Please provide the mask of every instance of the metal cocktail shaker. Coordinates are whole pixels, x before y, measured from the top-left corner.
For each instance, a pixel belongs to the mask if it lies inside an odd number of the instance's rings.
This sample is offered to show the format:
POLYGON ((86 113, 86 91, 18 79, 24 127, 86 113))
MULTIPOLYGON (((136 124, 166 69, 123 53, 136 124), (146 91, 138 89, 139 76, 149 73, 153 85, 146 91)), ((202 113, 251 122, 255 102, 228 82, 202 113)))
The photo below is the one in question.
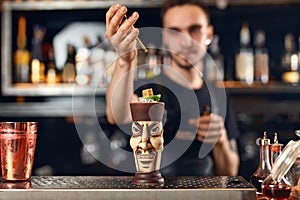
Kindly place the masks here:
POLYGON ((30 179, 32 172, 32 170, 36 145, 37 130, 38 122, 0 122, 0 140, 1 160, 1 164, 2 178, 7 181, 22 181, 30 179))

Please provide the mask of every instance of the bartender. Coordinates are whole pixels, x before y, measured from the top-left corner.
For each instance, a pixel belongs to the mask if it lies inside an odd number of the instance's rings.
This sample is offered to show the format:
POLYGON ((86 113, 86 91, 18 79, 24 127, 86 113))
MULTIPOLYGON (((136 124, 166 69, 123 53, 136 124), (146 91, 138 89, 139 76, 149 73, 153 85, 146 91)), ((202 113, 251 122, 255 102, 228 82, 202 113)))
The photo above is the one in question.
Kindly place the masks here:
POLYGON ((140 31, 134 26, 140 15, 136 12, 125 19, 127 8, 119 4, 111 6, 106 15, 106 36, 119 55, 114 64, 115 68, 111 81, 107 89, 106 98, 107 106, 106 110, 108 121, 112 124, 123 124, 132 122, 130 113, 129 102, 136 101, 142 90, 146 88, 153 88, 154 93, 161 94, 162 100, 166 106, 166 118, 164 126, 165 149, 161 160, 169 161, 161 171, 165 175, 191 175, 204 176, 219 175, 234 176, 238 174, 239 164, 239 158, 236 141, 239 133, 229 102, 224 91, 215 87, 202 77, 203 65, 203 59, 214 32, 213 27, 210 23, 210 15, 208 7, 198 0, 167 0, 163 3, 161 12, 163 27, 162 33, 163 43, 170 53, 171 59, 170 66, 165 69, 163 73, 153 78, 142 81, 134 81, 137 55, 136 40, 140 31), (201 114, 204 106, 210 108, 211 113, 201 114))

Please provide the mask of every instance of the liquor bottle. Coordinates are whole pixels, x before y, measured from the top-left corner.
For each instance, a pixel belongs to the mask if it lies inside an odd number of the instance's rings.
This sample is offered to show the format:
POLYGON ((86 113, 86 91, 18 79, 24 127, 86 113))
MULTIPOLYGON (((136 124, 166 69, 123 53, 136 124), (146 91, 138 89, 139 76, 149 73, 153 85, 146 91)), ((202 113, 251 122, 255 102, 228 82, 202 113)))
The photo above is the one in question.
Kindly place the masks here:
POLYGON ((260 152, 260 159, 259 164, 255 172, 251 175, 250 180, 250 181, 257 190, 257 194, 261 194, 262 190, 261 186, 264 179, 270 174, 271 168, 269 157, 269 150, 270 140, 267 138, 266 133, 265 131, 262 139, 261 137, 259 140, 260 152))
MULTIPOLYGON (((157 50, 156 46, 153 44, 149 44, 147 47, 148 51, 149 50, 145 57, 141 57, 138 61, 137 78, 138 79, 146 79, 151 78, 160 74, 162 70, 161 67, 160 62, 161 60, 158 55, 156 50, 157 50), (145 64, 142 63, 145 62, 145 64)), ((140 51, 142 55, 145 54, 144 52, 140 51)))
POLYGON ((277 133, 274 133, 274 140, 273 144, 270 145, 270 163, 272 167, 276 159, 279 155, 281 153, 283 144, 281 144, 278 142, 278 138, 277 133))
POLYGON ((284 52, 282 56, 282 60, 281 61, 282 67, 284 70, 285 71, 290 71, 291 69, 291 59, 292 55, 296 53, 295 50, 295 42, 294 35, 291 33, 289 33, 285 35, 284 42, 284 52))
POLYGON ((298 63, 298 57, 297 53, 295 49, 295 42, 294 35, 291 33, 287 33, 284 39, 284 45, 285 49, 283 54, 282 57, 282 80, 287 83, 296 84, 297 84, 299 80, 298 63))
POLYGON ((57 82, 56 78, 57 80, 56 73, 56 67, 54 54, 54 50, 52 46, 49 47, 47 62, 47 83, 51 84, 55 84, 57 82))
POLYGON ((253 50, 250 45, 250 33, 249 26, 247 23, 243 23, 240 33, 240 47, 238 53, 237 53, 235 58, 236 62, 235 70, 236 74, 236 78, 241 81, 246 83, 247 84, 252 84, 254 80, 254 57, 253 50))
POLYGON ((103 45, 100 45, 102 41, 103 40, 99 41, 98 45, 96 45, 90 49, 89 62, 93 73, 92 74, 91 78, 90 85, 95 87, 99 86, 101 87, 105 87, 107 86, 107 82, 105 70, 105 48, 107 48, 103 45))
POLYGON ((149 52, 148 53, 146 57, 146 64, 148 68, 146 75, 146 78, 150 78, 159 75, 161 73, 161 69, 159 56, 157 55, 156 46, 153 44, 149 44, 148 47, 149 52))
POLYGON ((262 30, 257 30, 255 33, 254 43, 255 45, 255 63, 254 67, 255 71, 255 80, 261 82, 265 84, 268 83, 269 79, 269 59, 268 50, 265 46, 265 32, 262 30))
POLYGON ((40 83, 45 81, 45 65, 44 61, 43 42, 46 31, 47 30, 43 27, 39 25, 34 25, 33 28, 33 37, 31 41, 31 53, 32 57, 31 64, 31 82, 34 83, 40 83))
POLYGON ((75 61, 76 51, 74 46, 70 44, 68 44, 67 47, 67 58, 62 74, 62 81, 65 83, 74 83, 76 80, 76 65, 75 61))
POLYGON ((159 50, 159 56, 161 60, 160 63, 162 66, 162 71, 170 66, 171 61, 171 57, 170 57, 169 53, 163 45, 159 50))
POLYGON ((145 79, 146 77, 146 55, 143 51, 142 49, 138 48, 137 65, 136 75, 135 79, 145 79))
POLYGON ((83 36, 83 45, 80 47, 78 49, 76 53, 75 58, 76 58, 75 63, 77 75, 76 76, 76 83, 80 85, 89 85, 92 77, 93 71, 90 65, 90 61, 91 47, 90 41, 88 37, 89 36, 83 36))
POLYGON ((211 57, 206 57, 205 61, 204 74, 207 80, 212 81, 223 81, 224 79, 224 57, 221 53, 221 50, 219 44, 219 37, 218 35, 214 35, 214 36, 209 47, 208 48, 208 55, 211 57))
POLYGON ((29 82, 29 73, 30 57, 31 57, 30 53, 26 48, 27 39, 26 32, 26 18, 22 16, 21 16, 18 21, 18 25, 17 44, 17 49, 15 53, 14 54, 15 76, 15 80, 13 80, 17 83, 25 83, 29 82))

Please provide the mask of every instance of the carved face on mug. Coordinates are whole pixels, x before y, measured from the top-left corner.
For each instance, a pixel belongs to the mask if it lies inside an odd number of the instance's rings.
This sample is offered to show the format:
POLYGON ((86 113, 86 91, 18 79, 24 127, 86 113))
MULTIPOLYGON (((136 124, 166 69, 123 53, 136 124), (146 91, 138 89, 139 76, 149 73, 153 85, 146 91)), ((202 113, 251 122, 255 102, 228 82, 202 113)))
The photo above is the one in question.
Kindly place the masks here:
POLYGON ((155 171, 160 169, 160 165, 161 157, 163 146, 163 126, 161 121, 134 121, 132 124, 132 136, 130 140, 130 144, 132 149, 133 149, 136 167, 138 172, 146 173, 155 171))

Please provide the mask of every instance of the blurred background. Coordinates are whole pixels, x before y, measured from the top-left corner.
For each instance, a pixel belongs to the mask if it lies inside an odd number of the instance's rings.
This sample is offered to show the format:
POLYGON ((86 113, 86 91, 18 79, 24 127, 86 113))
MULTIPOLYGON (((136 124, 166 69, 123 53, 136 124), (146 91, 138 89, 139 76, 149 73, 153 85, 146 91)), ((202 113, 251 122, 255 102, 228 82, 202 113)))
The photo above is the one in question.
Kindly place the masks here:
MULTIPOLYGON (((141 15, 136 27, 161 27, 160 12, 161 1, 143 1, 139 0, 128 1, 1 1, 1 72, 0 121, 39 121, 39 135, 33 175, 119 175, 124 174, 97 161, 91 154, 100 154, 105 150, 97 149, 100 138, 95 138, 99 134, 91 128, 100 123, 104 133, 117 147, 127 149, 129 136, 125 134, 117 127, 107 124, 105 113, 105 89, 110 79, 112 70, 104 67, 116 56, 114 52, 104 40, 105 24, 105 14, 110 5, 118 2, 128 6, 129 12, 138 11, 141 15), (95 97, 96 121, 89 111, 90 105, 88 105, 90 96, 95 97), (86 128, 86 136, 78 136, 74 120, 86 128), (72 101, 75 94, 78 105, 74 117, 72 101), (101 80, 96 79, 100 76, 101 80)), ((217 78, 213 72, 206 69, 205 76, 214 81, 220 87, 225 87, 233 106, 240 130, 242 134, 239 140, 239 151, 241 158, 240 175, 248 179, 255 170, 259 161, 259 149, 256 138, 262 137, 264 130, 273 143, 274 133, 278 133, 279 142, 285 144, 292 139, 297 139, 294 133, 299 127, 300 95, 299 79, 300 39, 300 0, 205 0, 211 9, 211 22, 214 26, 216 35, 209 48, 210 58, 206 60, 209 66, 212 62, 221 73, 217 78)), ((146 43, 150 50, 148 55, 139 52, 139 64, 145 64, 145 68, 138 69, 136 79, 148 78, 161 72, 168 63, 168 54, 160 50, 158 45, 146 43), (163 64, 160 69, 153 68, 153 64, 163 64)), ((120 165, 126 157, 115 153, 110 159, 110 166, 120 165)), ((113 152, 115 145, 100 148, 110 148, 113 152)))

